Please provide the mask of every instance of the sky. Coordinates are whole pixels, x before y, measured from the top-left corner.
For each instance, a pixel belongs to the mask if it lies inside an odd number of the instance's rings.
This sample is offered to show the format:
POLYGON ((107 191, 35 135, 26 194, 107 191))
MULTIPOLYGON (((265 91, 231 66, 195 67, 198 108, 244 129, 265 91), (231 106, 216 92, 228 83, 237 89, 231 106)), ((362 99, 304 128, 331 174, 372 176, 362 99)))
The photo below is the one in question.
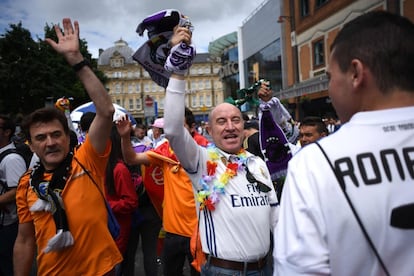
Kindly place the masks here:
POLYGON ((146 32, 142 38, 135 32, 137 25, 147 16, 165 9, 177 9, 183 14, 189 16, 195 28, 193 34, 193 41, 198 53, 207 53, 209 43, 221 37, 237 30, 243 23, 265 0, 139 0, 15 0, 0 0, 0 34, 4 34, 11 24, 22 23, 22 27, 30 31, 35 40, 39 37, 44 40, 44 28, 47 24, 52 25, 60 23, 64 17, 68 17, 79 22, 80 26, 80 37, 88 42, 88 49, 94 58, 98 58, 99 48, 105 49, 114 46, 114 42, 122 38, 135 52, 147 39, 146 32))

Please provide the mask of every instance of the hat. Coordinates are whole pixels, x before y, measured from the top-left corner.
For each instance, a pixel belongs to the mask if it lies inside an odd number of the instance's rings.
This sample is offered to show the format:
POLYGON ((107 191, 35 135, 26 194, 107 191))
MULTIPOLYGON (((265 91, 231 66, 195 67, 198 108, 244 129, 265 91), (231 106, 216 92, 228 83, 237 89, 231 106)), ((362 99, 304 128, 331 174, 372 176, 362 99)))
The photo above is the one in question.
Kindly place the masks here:
POLYGON ((152 125, 152 127, 163 128, 164 128, 164 118, 157 118, 152 125))

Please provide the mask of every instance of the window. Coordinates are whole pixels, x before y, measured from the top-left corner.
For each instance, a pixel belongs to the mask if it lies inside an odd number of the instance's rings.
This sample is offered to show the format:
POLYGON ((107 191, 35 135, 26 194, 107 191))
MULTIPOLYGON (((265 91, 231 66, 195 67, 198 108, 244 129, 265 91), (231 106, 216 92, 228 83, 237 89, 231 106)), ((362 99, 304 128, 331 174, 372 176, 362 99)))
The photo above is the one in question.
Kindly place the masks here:
POLYGON ((190 68, 190 75, 195 75, 197 71, 196 68, 190 68))
POLYGON ((139 110, 143 109, 142 108, 142 102, 140 98, 137 98, 135 101, 136 105, 136 109, 139 110))
POLYGON ((197 84, 195 80, 192 80, 191 83, 191 90, 196 90, 197 88, 197 84))
POLYGON ((120 99, 116 99, 116 103, 117 105, 121 105, 121 100, 120 99))
POLYGON ((158 109, 164 109, 164 98, 162 98, 157 101, 157 105, 158 109))
POLYGON ((197 105, 197 96, 196 95, 192 95, 191 98, 192 106, 196 107, 197 105))
POLYGON ((199 75, 203 74, 203 68, 199 67, 201 68, 197 68, 199 69, 197 71, 199 75))
POLYGON ((149 83, 145 83, 144 86, 144 92, 149 92, 150 90, 150 88, 149 83))
POLYGON ((216 74, 218 74, 220 70, 221 67, 219 66, 215 66, 213 69, 213 73, 216 74))
POLYGON ((199 95, 199 106, 202 106, 200 107, 204 106, 204 95, 199 95))
POLYGON ((210 66, 206 66, 204 69, 204 73, 207 74, 211 74, 211 67, 210 66))
POLYGON ((139 92, 137 93, 141 92, 141 84, 139 83, 137 84, 136 85, 136 92, 139 92))
POLYGON ((122 89, 121 84, 120 83, 116 83, 115 86, 115 92, 116 94, 120 94, 122 89))
POLYGON ((205 80, 205 88, 207 89, 211 89, 211 81, 209 80, 205 80))
POLYGON ((157 90, 157 85, 154 83, 152 83, 151 90, 151 92, 157 92, 158 88, 157 90))
POLYGON ((204 84, 203 80, 199 80, 198 83, 198 87, 199 89, 203 89, 204 88, 204 84))
POLYGON ((330 0, 316 0, 316 8, 318 8, 325 4, 325 3, 329 1, 330 0))
POLYGON ((128 92, 129 94, 133 93, 133 89, 134 85, 132 84, 128 84, 128 92))
POLYGON ((133 99, 129 99, 129 110, 133 110, 134 108, 133 99))
POLYGON ((206 106, 210 106, 209 107, 212 105, 211 100, 211 95, 206 95, 206 106))
POLYGON ((300 8, 301 16, 304 17, 309 15, 309 0, 301 0, 300 4, 300 8))
POLYGON ((314 67, 320 67, 324 65, 325 65, 324 43, 324 42, 323 38, 314 42, 313 43, 313 63, 314 67))
POLYGON ((115 72, 113 72, 113 78, 121 78, 122 77, 122 73, 117 71, 115 72))
POLYGON ((122 58, 114 58, 110 60, 110 63, 111 67, 120 67, 124 66, 124 59, 122 58))

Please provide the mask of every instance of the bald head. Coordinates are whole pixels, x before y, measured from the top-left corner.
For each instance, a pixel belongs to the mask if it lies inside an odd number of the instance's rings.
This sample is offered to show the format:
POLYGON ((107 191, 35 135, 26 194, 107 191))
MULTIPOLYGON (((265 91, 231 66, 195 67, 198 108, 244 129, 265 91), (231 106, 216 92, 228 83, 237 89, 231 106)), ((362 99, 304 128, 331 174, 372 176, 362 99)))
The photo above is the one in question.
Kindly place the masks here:
POLYGON ((209 120, 209 124, 211 125, 213 117, 214 119, 215 113, 221 112, 220 111, 228 109, 229 110, 233 110, 236 112, 240 113, 240 117, 242 118, 242 115, 240 110, 235 106, 229 103, 223 102, 225 103, 222 103, 213 108, 210 113, 208 118, 209 120))

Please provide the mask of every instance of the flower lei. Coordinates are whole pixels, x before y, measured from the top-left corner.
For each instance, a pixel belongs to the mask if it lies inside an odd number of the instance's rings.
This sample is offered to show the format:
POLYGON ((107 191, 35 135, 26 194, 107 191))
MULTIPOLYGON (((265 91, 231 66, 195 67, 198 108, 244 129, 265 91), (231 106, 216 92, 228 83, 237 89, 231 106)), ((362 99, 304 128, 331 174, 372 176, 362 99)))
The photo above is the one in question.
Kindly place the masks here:
POLYGON ((207 151, 209 159, 207 162, 207 175, 203 175, 199 182, 200 182, 201 188, 197 193, 197 201, 200 202, 200 209, 202 210, 206 208, 211 211, 215 210, 215 206, 219 201, 219 195, 225 193, 225 188, 228 183, 230 179, 237 175, 237 171, 243 169, 243 165, 246 161, 247 157, 246 152, 243 147, 237 155, 238 159, 236 163, 227 163, 225 172, 217 177, 216 170, 218 163, 217 161, 221 158, 217 147, 213 144, 209 144, 207 147, 207 151), (212 185, 212 189, 210 188, 212 185))

